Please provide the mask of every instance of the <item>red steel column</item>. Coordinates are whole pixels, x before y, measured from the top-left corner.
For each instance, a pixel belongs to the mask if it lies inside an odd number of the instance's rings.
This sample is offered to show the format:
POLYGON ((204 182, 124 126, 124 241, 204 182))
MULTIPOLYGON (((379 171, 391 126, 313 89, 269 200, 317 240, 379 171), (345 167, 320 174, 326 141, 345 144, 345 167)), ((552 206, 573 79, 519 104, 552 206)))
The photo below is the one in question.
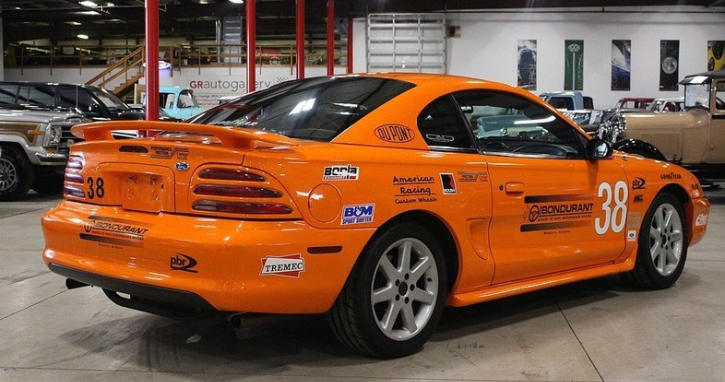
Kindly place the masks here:
POLYGON ((305 6, 305 0, 296 0, 296 60, 297 78, 300 79, 305 78, 305 6))
POLYGON ((327 75, 334 75, 334 19, 335 15, 334 8, 334 0, 328 0, 327 3, 327 75))
POLYGON ((145 0, 145 29, 146 35, 145 40, 146 74, 145 72, 146 86, 146 120, 155 121, 159 119, 159 21, 159 9, 158 0, 145 0))
POLYGON ((353 73, 353 18, 349 16, 348 20, 347 37, 347 73, 349 74, 353 73))
POLYGON ((246 80, 248 92, 256 91, 256 13, 255 0, 247 0, 246 7, 247 20, 246 29, 246 42, 247 64, 246 80))

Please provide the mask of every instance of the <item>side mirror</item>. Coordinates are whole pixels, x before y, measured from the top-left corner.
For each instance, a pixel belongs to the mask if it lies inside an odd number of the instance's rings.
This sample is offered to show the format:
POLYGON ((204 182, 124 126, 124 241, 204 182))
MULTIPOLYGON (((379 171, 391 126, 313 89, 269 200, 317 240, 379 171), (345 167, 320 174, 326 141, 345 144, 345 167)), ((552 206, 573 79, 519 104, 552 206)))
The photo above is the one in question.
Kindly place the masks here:
POLYGON ((609 142, 597 137, 592 139, 588 141, 586 148, 586 155, 587 159, 594 160, 612 157, 613 151, 611 144, 609 142))

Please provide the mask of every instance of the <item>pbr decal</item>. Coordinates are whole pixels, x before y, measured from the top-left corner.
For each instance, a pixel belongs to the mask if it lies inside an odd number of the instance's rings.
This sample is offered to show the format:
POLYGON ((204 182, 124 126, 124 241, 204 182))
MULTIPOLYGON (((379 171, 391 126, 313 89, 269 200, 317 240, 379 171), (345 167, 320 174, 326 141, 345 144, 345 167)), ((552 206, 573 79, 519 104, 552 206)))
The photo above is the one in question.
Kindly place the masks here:
POLYGON ((171 147, 163 146, 151 146, 152 153, 151 154, 151 158, 165 159, 169 159, 176 156, 178 160, 188 160, 189 150, 188 148, 171 147))
POLYGON ((301 254, 292 254, 294 255, 280 256, 268 256, 262 259, 262 267, 260 272, 260 276, 279 276, 295 278, 299 278, 301 273, 305 271, 305 261, 301 254))
POLYGON ((198 271, 193 268, 197 265, 197 261, 193 258, 187 255, 181 253, 177 253, 176 257, 170 257, 170 269, 173 271, 177 270, 192 273, 198 273, 198 271))
POLYGON ((138 222, 119 219, 94 216, 89 216, 88 221, 85 222, 80 233, 80 239, 94 242, 134 247, 143 247, 144 237, 151 227, 150 225, 138 222))
POLYGON ((390 124, 392 125, 386 125, 380 126, 375 129, 375 135, 380 139, 387 142, 396 143, 405 143, 415 139, 415 135, 414 130, 406 126, 390 124))
POLYGON ((458 181, 463 182, 474 182, 478 181, 483 182, 488 182, 488 176, 487 172, 470 172, 458 171, 459 176, 458 181))
POLYGON ((457 193, 456 182, 455 184, 455 179, 452 173, 439 173, 442 185, 443 193, 445 195, 453 195, 457 193))
POLYGON ((323 175, 323 180, 330 181, 356 181, 359 179, 360 171, 359 167, 354 166, 350 165, 344 166, 328 166, 324 168, 323 175))
POLYGON ((527 205, 524 215, 525 223, 521 225, 520 231, 523 232, 543 231, 557 229, 590 226, 594 204, 592 195, 577 194, 566 195, 527 196, 524 201, 527 205))
POLYGON ((637 231, 635 230, 628 230, 627 233, 627 241, 630 242, 635 242, 637 239, 637 231))
POLYGON ((359 205, 348 205, 343 207, 343 212, 341 220, 341 225, 361 224, 368 223, 372 222, 374 218, 374 212, 375 204, 363 204, 359 205))
POLYGON ((431 186, 436 182, 433 176, 393 176, 393 184, 395 187, 395 204, 404 204, 420 202, 424 203, 437 201, 436 193, 431 186))
POLYGON ((645 184, 646 184, 646 180, 640 177, 636 177, 632 182, 632 190, 637 190, 646 189, 645 184))

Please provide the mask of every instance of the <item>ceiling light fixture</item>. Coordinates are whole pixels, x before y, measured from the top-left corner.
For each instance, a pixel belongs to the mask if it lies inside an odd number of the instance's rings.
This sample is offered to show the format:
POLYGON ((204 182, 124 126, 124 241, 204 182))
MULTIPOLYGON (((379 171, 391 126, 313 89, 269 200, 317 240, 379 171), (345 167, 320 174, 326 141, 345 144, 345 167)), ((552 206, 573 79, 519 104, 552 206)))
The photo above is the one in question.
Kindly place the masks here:
POLYGON ((84 34, 79 34, 76 36, 80 39, 86 40, 89 39, 89 36, 84 34))
POLYGON ((98 3, 97 5, 95 2, 87 0, 79 2, 79 4, 88 7, 94 7, 92 8, 98 7, 98 3))
POLYGON ((67 21, 64 23, 75 26, 79 26, 82 25, 80 22, 74 21, 67 21))
POLYGON ((237 4, 243 4, 244 2, 244 0, 228 0, 232 3, 237 4))

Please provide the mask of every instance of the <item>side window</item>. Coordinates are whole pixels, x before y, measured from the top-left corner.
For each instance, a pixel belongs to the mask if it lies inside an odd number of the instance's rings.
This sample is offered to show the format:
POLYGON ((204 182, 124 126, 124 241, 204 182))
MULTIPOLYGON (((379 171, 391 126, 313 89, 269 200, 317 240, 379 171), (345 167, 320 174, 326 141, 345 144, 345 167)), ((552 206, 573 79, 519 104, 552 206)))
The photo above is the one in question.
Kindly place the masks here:
POLYGON ((59 86, 59 99, 58 106, 65 107, 76 107, 76 100, 77 92, 76 87, 68 86, 59 86))
POLYGON ((43 85, 35 86, 31 85, 21 86, 18 97, 18 104, 50 106, 55 106, 55 87, 43 85))
POLYGON ((15 104, 15 99, 18 88, 18 85, 8 84, 2 84, 0 87, 0 104, 15 104))
POLYGON ((459 108, 450 96, 445 96, 434 101, 424 108, 417 118, 417 123, 419 130, 427 144, 432 148, 472 149, 473 147, 467 125, 463 119, 459 108))
POLYGON ((575 109, 573 99, 568 97, 551 97, 548 101, 548 103, 557 109, 573 110, 575 109))
POLYGON ((161 93, 161 106, 162 104, 164 109, 165 108, 169 109, 174 107, 175 98, 176 98, 174 93, 161 93))
POLYGON ((91 116, 97 116, 101 114, 103 110, 100 104, 92 95, 87 89, 82 88, 78 88, 78 108, 81 112, 86 113, 91 113, 90 117, 91 116))
POLYGON ((178 105, 179 108, 186 108, 195 107, 191 92, 185 90, 185 91, 180 92, 179 96, 178 105))
POLYGON ((562 158, 582 157, 585 138, 580 135, 573 127, 550 112, 545 108, 525 98, 510 93, 486 91, 469 91, 453 95, 471 124, 478 149, 484 152, 494 154, 498 153, 532 155, 543 155, 547 157, 562 158))
POLYGON ((725 81, 721 81, 716 84, 716 101, 715 99, 716 109, 719 111, 725 110, 725 81))

